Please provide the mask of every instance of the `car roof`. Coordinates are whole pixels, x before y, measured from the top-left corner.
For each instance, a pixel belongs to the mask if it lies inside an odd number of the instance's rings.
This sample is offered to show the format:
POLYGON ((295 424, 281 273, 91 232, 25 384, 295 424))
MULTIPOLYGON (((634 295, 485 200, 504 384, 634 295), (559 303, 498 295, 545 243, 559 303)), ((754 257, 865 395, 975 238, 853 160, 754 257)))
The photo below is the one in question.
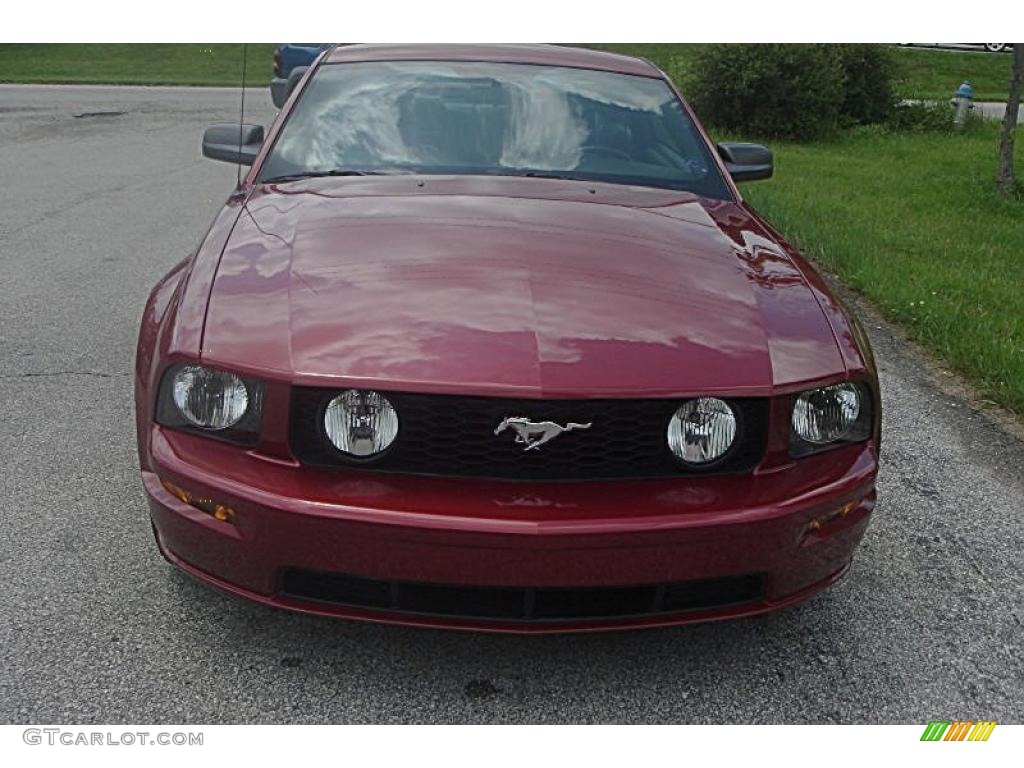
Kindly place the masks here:
POLYGON ((649 62, 638 58, 596 50, 545 44, 349 44, 337 46, 325 55, 325 63, 428 60, 439 61, 480 61, 558 66, 591 69, 651 77, 661 77, 660 71, 649 62))

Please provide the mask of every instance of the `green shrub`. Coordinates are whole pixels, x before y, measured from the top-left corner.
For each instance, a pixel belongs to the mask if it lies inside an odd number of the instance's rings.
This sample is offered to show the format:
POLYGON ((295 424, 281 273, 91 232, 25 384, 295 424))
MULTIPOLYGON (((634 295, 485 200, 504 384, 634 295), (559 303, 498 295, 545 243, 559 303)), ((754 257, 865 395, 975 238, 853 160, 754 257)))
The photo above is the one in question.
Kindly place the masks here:
POLYGON ((842 44, 836 46, 845 75, 844 100, 840 109, 842 120, 849 124, 863 124, 882 123, 890 117, 896 103, 894 87, 896 65, 890 49, 886 46, 875 44, 842 44))
POLYGON ((884 122, 890 116, 895 103, 894 88, 895 65, 890 51, 885 46, 868 44, 813 45, 779 44, 721 44, 701 47, 691 68, 687 91, 698 114, 710 124, 727 132, 770 138, 813 140, 828 135, 841 126, 884 122))
POLYGON ((758 44, 715 44, 701 49, 693 66, 688 96, 698 114, 708 123, 727 132, 756 137, 808 140, 819 138, 834 131, 839 125, 840 111, 844 101, 844 73, 838 50, 826 45, 758 44))

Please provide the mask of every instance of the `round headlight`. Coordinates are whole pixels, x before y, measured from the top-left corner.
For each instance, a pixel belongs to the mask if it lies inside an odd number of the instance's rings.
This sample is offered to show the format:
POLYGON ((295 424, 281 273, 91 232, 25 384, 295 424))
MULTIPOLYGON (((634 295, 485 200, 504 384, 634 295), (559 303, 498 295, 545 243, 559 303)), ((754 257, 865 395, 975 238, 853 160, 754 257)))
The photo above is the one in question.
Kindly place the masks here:
POLYGON ((732 445, 736 435, 736 417, 731 407, 725 401, 715 398, 700 398, 685 402, 670 419, 667 435, 670 448, 675 455, 687 463, 704 464, 722 457, 732 445))
POLYGON ((857 421, 861 411, 860 394, 858 387, 851 383, 844 383, 802 393, 797 399, 792 412, 792 425, 794 432, 802 439, 813 444, 824 444, 836 441, 846 436, 857 421))
POLYGON ((331 400, 326 409, 324 423, 328 438, 339 451, 358 457, 368 457, 384 451, 394 440, 398 432, 398 416, 391 403, 382 394, 372 391, 346 390, 331 400))
POLYGON ((249 394, 243 381, 234 374, 193 365, 189 365, 181 368, 175 375, 173 381, 173 400, 181 415, 191 424, 205 429, 220 430, 233 426, 240 421, 246 412, 249 402, 249 394))

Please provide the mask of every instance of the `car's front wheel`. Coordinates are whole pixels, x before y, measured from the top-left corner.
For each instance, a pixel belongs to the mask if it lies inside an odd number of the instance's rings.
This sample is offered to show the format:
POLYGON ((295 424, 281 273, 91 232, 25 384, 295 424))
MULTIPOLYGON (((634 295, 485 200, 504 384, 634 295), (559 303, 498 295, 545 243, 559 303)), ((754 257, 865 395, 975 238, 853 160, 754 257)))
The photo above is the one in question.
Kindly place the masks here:
POLYGON ((987 51, 996 53, 1001 52, 1005 50, 1010 46, 1006 43, 985 43, 984 46, 987 51))

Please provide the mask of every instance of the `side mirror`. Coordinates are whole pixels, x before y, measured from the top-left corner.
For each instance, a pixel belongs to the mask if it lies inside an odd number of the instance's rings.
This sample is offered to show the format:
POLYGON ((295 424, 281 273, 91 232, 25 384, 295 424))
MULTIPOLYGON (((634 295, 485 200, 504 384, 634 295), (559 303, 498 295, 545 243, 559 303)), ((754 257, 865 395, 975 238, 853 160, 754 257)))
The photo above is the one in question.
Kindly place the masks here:
POLYGON ((264 137, 264 130, 262 126, 249 124, 217 124, 206 129, 203 136, 202 149, 203 155, 208 158, 236 164, 252 165, 261 147, 264 137))
POLYGON ((287 79, 282 82, 280 79, 275 79, 271 85, 271 90, 272 102, 277 109, 281 109, 288 99, 301 79, 309 68, 308 66, 299 66, 293 68, 290 72, 287 79))
POLYGON ((718 143, 717 148, 720 156, 724 162, 729 173, 735 182, 749 181, 772 178, 773 172, 773 157, 771 151, 761 145, 749 143, 718 143))

